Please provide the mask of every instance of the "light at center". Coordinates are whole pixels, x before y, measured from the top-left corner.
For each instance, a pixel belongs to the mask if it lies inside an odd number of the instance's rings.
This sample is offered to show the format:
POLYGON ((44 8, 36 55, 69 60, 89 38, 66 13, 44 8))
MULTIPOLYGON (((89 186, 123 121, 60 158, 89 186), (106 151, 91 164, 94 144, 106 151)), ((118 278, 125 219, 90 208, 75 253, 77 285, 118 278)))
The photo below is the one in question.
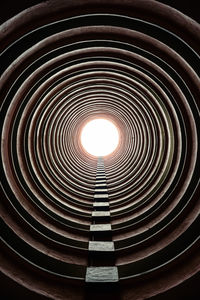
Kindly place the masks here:
POLYGON ((105 156, 113 152, 116 148, 119 142, 119 135, 118 131, 116 127, 112 122, 105 119, 95 119, 91 121, 90 121, 86 124, 82 130, 81 135, 81 141, 82 145, 87 152, 92 155, 97 156, 105 156))

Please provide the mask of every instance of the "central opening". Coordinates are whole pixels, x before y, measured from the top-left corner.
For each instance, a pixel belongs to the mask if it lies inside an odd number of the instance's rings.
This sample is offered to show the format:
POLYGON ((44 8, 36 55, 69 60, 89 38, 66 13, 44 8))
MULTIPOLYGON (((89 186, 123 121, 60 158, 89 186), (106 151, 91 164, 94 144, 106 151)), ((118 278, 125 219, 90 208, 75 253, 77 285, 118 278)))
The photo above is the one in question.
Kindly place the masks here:
POLYGON ((95 119, 91 121, 90 121, 86 124, 82 130, 81 137, 81 141, 82 145, 86 151, 90 154, 94 156, 105 156, 112 153, 116 148, 119 142, 119 134, 117 128, 112 122, 107 120, 108 119, 95 119))

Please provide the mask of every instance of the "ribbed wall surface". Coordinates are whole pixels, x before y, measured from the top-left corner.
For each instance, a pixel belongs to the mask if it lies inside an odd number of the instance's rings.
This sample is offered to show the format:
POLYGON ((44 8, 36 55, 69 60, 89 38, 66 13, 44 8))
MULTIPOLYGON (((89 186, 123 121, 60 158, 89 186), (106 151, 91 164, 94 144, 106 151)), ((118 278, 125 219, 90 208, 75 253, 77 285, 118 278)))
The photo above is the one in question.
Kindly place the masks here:
POLYGON ((2 102, 1 127, 2 199, 1 203, 2 221, 2 273, 35 292, 54 299, 84 299, 86 269, 88 265, 90 230, 92 216, 98 159, 87 154, 80 144, 80 132, 86 122, 96 117, 103 117, 112 120, 120 132, 120 143, 114 154, 104 158, 106 180, 111 218, 112 238, 115 248, 115 263, 120 277, 116 287, 120 289, 119 299, 146 299, 165 291, 183 282, 199 271, 199 147, 200 127, 199 108, 200 82, 198 77, 200 64, 199 57, 200 29, 197 23, 173 9, 153 1, 96 1, 46 1, 23 12, 1 26, 1 96, 2 102))

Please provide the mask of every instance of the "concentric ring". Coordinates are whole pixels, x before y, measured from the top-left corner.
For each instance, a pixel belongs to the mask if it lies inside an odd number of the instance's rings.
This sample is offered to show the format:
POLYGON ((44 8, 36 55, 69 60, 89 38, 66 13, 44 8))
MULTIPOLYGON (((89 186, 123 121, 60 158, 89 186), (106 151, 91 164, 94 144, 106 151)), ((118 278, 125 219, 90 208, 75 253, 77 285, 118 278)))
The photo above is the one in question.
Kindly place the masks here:
POLYGON ((112 237, 115 247, 116 264, 119 275, 120 299, 146 299, 171 289, 199 272, 199 141, 200 133, 199 100, 200 87, 199 76, 199 24, 173 9, 157 2, 141 0, 129 1, 88 0, 82 2, 57 0, 42 3, 22 12, 1 26, 2 73, 1 82, 2 112, 1 124, 2 204, 2 233, 3 273, 29 289, 53 299, 84 299, 86 269, 88 265, 88 247, 97 165, 97 159, 86 152, 80 143, 80 133, 85 123, 94 118, 109 118, 117 127, 120 134, 120 142, 113 154, 104 158, 111 217, 112 237))

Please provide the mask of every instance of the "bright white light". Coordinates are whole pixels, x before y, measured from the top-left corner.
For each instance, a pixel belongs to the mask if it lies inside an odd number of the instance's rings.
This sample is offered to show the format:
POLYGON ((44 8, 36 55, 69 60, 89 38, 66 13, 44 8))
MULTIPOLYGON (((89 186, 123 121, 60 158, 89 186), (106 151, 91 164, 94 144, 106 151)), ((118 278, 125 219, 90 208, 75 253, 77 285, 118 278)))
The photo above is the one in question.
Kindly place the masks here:
POLYGON ((89 153, 95 156, 104 156, 109 154, 113 152, 116 148, 118 144, 119 140, 119 136, 118 131, 115 125, 111 122, 105 119, 94 119, 86 124, 83 129, 81 135, 81 141, 82 145, 88 153, 89 153))

